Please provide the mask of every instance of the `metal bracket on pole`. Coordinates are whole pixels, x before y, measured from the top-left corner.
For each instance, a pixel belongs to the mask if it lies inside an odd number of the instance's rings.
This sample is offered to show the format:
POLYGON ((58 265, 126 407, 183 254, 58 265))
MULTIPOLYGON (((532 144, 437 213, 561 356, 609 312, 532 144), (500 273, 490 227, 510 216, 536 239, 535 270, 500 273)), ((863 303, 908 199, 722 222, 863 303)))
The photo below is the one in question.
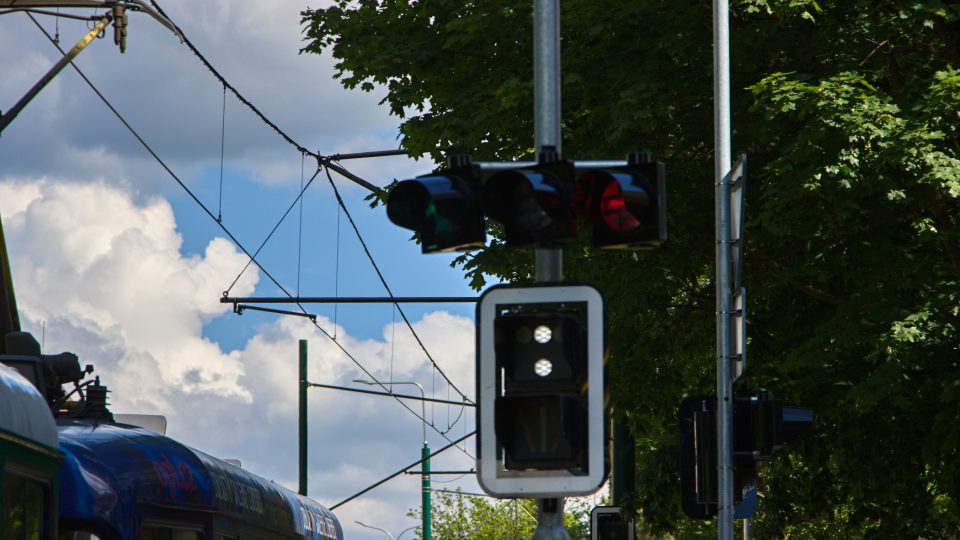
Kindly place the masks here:
POLYGON ((81 52, 92 42, 94 38, 102 32, 112 19, 112 14, 107 14, 85 35, 75 44, 73 48, 64 55, 14 106, 0 117, 0 134, 4 130, 32 99, 48 84, 81 52))

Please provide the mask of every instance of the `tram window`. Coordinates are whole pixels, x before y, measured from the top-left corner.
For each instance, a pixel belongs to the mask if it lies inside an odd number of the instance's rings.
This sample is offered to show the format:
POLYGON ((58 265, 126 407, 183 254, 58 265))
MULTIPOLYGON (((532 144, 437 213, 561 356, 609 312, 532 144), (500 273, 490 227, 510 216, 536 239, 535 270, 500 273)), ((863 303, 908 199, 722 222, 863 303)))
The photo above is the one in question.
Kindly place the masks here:
POLYGON ((47 499, 47 490, 45 484, 37 480, 7 471, 3 472, 3 538, 13 540, 44 540, 48 538, 47 521, 45 506, 47 499))
POLYGON ((204 537, 202 531, 188 529, 157 526, 145 526, 142 530, 142 540, 203 540, 204 537))

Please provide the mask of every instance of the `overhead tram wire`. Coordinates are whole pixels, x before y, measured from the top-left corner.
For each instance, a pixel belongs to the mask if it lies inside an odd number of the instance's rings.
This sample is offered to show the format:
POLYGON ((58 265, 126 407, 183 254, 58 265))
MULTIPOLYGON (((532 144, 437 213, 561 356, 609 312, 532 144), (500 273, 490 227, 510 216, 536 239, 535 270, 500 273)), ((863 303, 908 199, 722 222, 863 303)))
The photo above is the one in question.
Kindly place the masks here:
MULTIPOLYGON (((310 155, 316 158, 319 166, 323 166, 336 171, 343 176, 375 193, 382 192, 381 188, 373 185, 339 165, 331 162, 335 159, 344 159, 348 155, 338 154, 331 156, 326 156, 310 151, 295 141, 262 113, 248 100, 243 96, 221 75, 193 44, 182 30, 163 10, 155 0, 151 0, 151 4, 157 12, 172 24, 190 50, 194 53, 214 76, 256 115, 282 137, 286 141, 295 147, 302 153, 310 155)), ((429 354, 404 313, 398 306, 402 317, 418 343, 424 351, 434 368, 440 372, 443 377, 464 399, 469 401, 467 397, 446 375, 429 354)), ((348 157, 375 157, 406 154, 406 151, 378 151, 355 154, 348 157)), ((354 228, 372 264, 373 259, 354 224, 354 228)), ((381 273, 374 263, 374 267, 383 284, 392 295, 381 273)), ((336 193, 337 198, 341 208, 346 209, 340 196, 336 193)))
MULTIPOLYGON (((181 187, 189 196, 221 229, 253 262, 270 280, 279 286, 277 280, 257 261, 253 257, 240 241, 220 222, 212 212, 186 185, 168 166, 121 115, 75 63, 71 62, 70 65, 108 108, 134 137, 161 166, 181 187)), ((31 14, 26 13, 31 20, 57 49, 62 54, 66 54, 60 46, 46 30, 31 14)))
POLYGON ((392 150, 363 152, 354 154, 337 154, 326 156, 309 150, 297 142, 268 118, 254 105, 229 83, 204 56, 189 39, 179 26, 167 15, 155 0, 151 0, 152 7, 170 22, 179 33, 187 47, 197 56, 204 65, 223 85, 225 89, 229 89, 239 101, 249 108, 252 112, 286 141, 302 153, 314 157, 321 164, 331 165, 336 170, 343 175, 374 193, 382 192, 380 188, 347 171, 341 167, 329 163, 343 159, 408 155, 407 151, 398 149, 392 150))
MULTIPOLYGON (((347 209, 343 200, 329 172, 329 167, 325 169, 328 180, 334 192, 336 199, 354 230, 361 245, 382 284, 390 297, 395 298, 381 271, 372 256, 358 228, 347 209)), ((459 389, 440 367, 429 353, 422 341, 413 328, 412 324, 401 307, 398 302, 393 302, 397 310, 420 347, 426 355, 433 366, 450 386, 465 400, 472 403, 464 392, 459 389)))
MULTIPOLYGON (((292 210, 302 198, 305 192, 313 182, 319 174, 321 169, 317 168, 310 180, 302 187, 297 196, 284 213, 267 236, 263 240, 253 255, 224 293, 223 296, 229 296, 230 292, 240 279, 260 252, 285 220, 292 210)), ((284 291, 289 297, 289 294, 285 289, 284 291)))
MULTIPOLYGON (((288 297, 294 298, 279 282, 222 223, 218 221, 213 213, 186 185, 132 127, 119 112, 80 69, 72 62, 71 66, 107 107, 132 135, 191 198, 220 228, 241 251, 251 259, 252 263, 256 265, 272 283, 288 297)), ((330 336, 318 323, 314 321, 314 326, 325 335, 356 365, 372 380, 383 386, 368 370, 339 343, 330 336)), ((445 439, 451 441, 444 433, 428 422, 418 413, 397 398, 400 404, 416 417, 428 425, 445 439)), ((56 48, 63 54, 65 53, 49 34, 30 13, 26 13, 30 19, 56 48)), ((466 449, 457 448, 469 457, 474 458, 466 449)), ((300 303, 296 304, 305 315, 309 315, 300 303)))
POLYGON ((426 458, 421 459, 403 468, 343 500, 327 508, 332 511, 346 503, 351 501, 394 478, 403 474, 408 470, 423 463, 426 459, 431 458, 455 446, 477 432, 474 431, 452 442, 446 446, 432 453, 426 458))

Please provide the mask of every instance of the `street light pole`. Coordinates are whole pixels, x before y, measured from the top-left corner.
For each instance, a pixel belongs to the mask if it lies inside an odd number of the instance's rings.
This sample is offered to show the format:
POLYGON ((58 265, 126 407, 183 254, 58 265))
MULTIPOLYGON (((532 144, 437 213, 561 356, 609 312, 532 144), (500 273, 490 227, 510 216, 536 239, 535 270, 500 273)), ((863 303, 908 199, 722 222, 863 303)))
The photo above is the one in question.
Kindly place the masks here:
MULTIPOLYGON (((430 468, 430 457, 431 453, 428 444, 426 433, 425 394, 423 387, 419 383, 410 381, 392 381, 385 384, 390 384, 390 393, 392 394, 392 385, 413 385, 417 387, 421 394, 421 405, 422 411, 421 415, 423 434, 423 444, 421 452, 422 464, 421 486, 422 490, 422 540, 432 540, 432 526, 430 468)), ((360 379, 357 379, 352 382, 374 386, 379 384, 374 382, 360 379)))

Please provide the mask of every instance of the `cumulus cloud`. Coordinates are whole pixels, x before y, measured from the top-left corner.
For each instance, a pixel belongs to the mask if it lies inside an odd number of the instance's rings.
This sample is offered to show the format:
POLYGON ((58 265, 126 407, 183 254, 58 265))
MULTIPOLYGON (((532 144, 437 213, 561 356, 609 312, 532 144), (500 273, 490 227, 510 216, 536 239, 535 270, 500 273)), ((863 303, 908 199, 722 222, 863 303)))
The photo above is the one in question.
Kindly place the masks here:
MULTIPOLYGON (((352 387, 354 378, 419 382, 428 396, 457 399, 426 359, 425 353, 406 327, 387 323, 377 339, 359 339, 324 317, 317 321, 327 336, 305 318, 281 317, 260 326, 242 348, 228 352, 202 335, 204 325, 230 311, 217 297, 246 259, 221 237, 211 240, 202 254, 183 256, 180 250, 182 241, 169 203, 160 197, 138 202, 128 192, 100 181, 68 182, 44 178, 0 181, 0 204, 21 316, 26 328, 44 339, 46 352, 72 351, 79 355, 82 363, 92 363, 110 390, 113 411, 167 415, 170 435, 216 456, 240 459, 248 469, 295 489, 297 480, 298 340, 308 340, 310 381, 352 387)), ((325 389, 310 389, 310 495, 331 505, 419 459, 425 424, 392 399, 325 389)), ((420 339, 456 385, 473 398, 473 324, 469 319, 434 311, 412 323, 420 339)), ((419 506, 420 476, 405 474, 337 511, 348 530, 355 520, 371 521, 398 532, 414 523, 405 512, 419 506)), ((474 417, 470 408, 425 405, 407 399, 406 404, 447 436, 428 428, 427 440, 434 451, 473 429, 474 417)), ((471 440, 434 458, 434 470, 466 470, 473 467, 471 440)), ((257 272, 246 272, 233 290, 239 296, 253 293, 258 280, 257 272)), ((419 394, 411 385, 395 385, 397 394, 419 394)), ((446 479, 436 476, 437 487, 446 479)))

